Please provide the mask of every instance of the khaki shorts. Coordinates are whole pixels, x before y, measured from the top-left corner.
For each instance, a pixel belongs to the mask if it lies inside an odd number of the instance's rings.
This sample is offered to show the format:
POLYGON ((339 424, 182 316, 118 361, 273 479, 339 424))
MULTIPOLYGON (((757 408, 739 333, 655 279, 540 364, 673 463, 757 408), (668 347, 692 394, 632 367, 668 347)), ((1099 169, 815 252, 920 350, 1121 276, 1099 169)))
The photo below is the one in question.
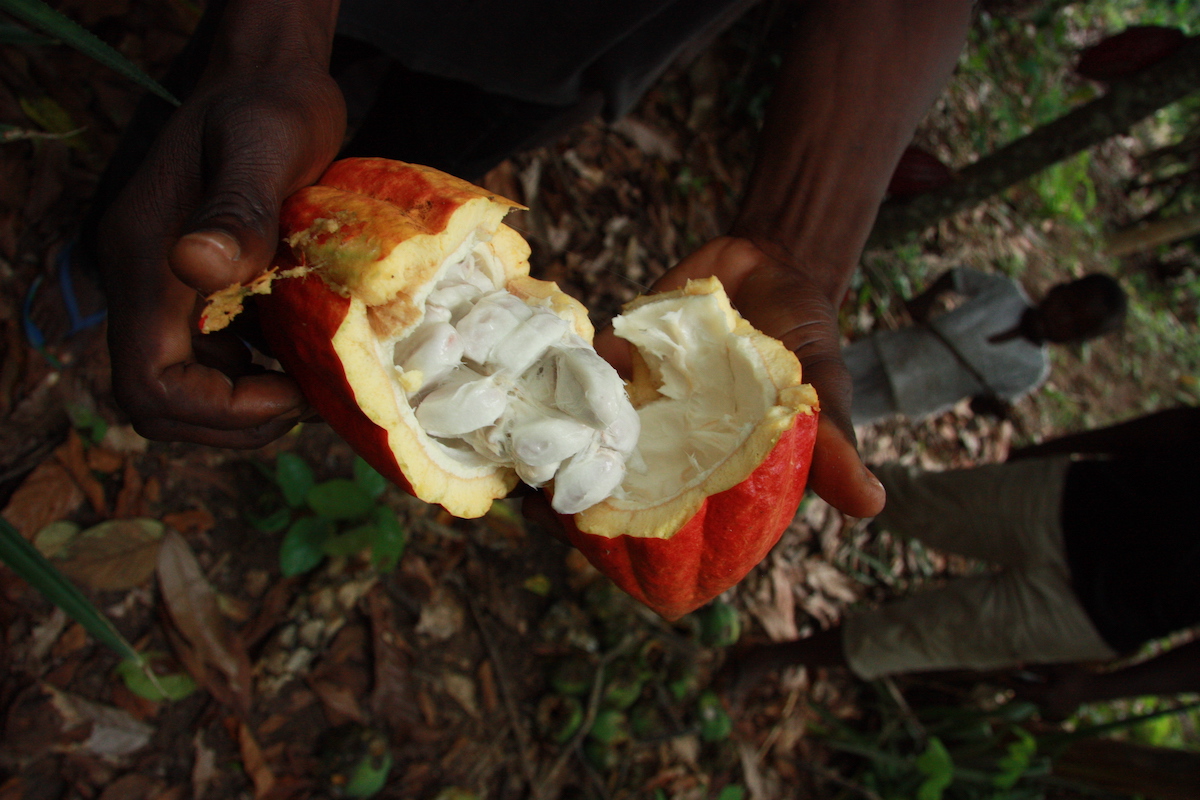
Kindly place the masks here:
POLYGON ((876 522, 897 535, 919 540, 936 549, 990 562, 999 568, 993 573, 954 579, 942 587, 848 617, 843 624, 843 647, 850 667, 860 678, 871 679, 890 674, 947 669, 1000 669, 1027 663, 1049 663, 1112 659, 1117 655, 1101 638, 1072 589, 1060 521, 1061 497, 1069 458, 1027 460, 963 470, 928 472, 888 464, 874 470, 888 492, 887 506, 876 522))

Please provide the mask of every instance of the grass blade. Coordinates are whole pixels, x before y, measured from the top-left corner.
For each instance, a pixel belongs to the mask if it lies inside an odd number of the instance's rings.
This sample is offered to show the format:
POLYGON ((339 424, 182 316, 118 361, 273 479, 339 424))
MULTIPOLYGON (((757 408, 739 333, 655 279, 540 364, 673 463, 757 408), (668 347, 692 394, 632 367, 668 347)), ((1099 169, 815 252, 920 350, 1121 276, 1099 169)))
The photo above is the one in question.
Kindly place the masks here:
POLYGON ((118 52, 69 18, 38 0, 0 0, 0 9, 70 46, 112 69, 174 105, 178 106, 180 102, 164 88, 118 52))
POLYGON ((0 559, 16 573, 81 625, 97 640, 109 646, 123 658, 142 664, 143 658, 102 613, 52 564, 7 521, 0 519, 0 559))

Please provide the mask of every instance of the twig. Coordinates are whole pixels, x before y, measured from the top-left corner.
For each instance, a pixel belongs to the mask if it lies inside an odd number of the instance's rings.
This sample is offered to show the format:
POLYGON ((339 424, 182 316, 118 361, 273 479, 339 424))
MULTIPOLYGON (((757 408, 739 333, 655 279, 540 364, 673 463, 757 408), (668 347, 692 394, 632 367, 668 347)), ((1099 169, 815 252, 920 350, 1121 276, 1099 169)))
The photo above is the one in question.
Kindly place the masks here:
POLYGON ((781 715, 781 723, 774 726, 755 755, 756 762, 760 763, 782 733, 782 722, 788 719, 794 710, 801 693, 801 688, 794 688, 790 691, 781 715))
POLYGON ((924 746, 927 740, 927 733, 909 704, 892 677, 884 676, 881 681, 900 711, 900 716, 910 735, 919 743, 924 746))
POLYGON ((458 580, 457 582, 478 629, 485 648, 495 667, 495 678, 509 722, 513 729, 521 759, 522 771, 534 792, 534 797, 540 797, 534 761, 526 735, 507 674, 507 670, 474 598, 458 580))
MULTIPOLYGON (((553 783, 572 755, 579 748, 595 720, 599 708, 604 686, 604 674, 607 666, 629 648, 634 640, 634 636, 629 636, 601 657, 589 697, 588 704, 583 720, 577 732, 547 773, 538 786, 545 786, 553 783)), ((540 788, 535 790, 540 797, 540 788)))
POLYGON ((796 763, 803 768, 810 771, 819 777, 856 793, 869 800, 883 800, 883 798, 872 790, 841 777, 834 772, 820 765, 801 760, 796 763))

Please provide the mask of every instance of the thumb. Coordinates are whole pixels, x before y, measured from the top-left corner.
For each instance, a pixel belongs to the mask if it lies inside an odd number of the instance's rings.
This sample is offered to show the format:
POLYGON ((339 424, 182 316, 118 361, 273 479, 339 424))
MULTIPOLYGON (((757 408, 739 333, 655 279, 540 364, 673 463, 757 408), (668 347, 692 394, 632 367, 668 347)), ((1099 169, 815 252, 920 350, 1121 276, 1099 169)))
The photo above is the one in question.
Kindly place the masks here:
POLYGON ((278 181, 264 180, 256 184, 222 175, 215 181, 186 226, 184 234, 171 246, 168 257, 171 269, 182 282, 207 295, 236 283, 244 283, 269 268, 277 246, 279 209, 290 186, 280 186, 278 181))

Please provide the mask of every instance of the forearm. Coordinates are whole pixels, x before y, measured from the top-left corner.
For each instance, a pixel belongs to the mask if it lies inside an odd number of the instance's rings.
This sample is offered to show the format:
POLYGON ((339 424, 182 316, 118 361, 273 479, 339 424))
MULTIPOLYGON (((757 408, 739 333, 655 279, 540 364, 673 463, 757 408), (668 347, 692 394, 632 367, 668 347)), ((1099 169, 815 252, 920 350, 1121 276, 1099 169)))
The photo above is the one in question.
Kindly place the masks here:
POLYGON ((1145 452, 1178 447, 1183 443, 1200 441, 1200 409, 1187 406, 1161 411, 1103 428, 1067 435, 1015 451, 1009 459, 1077 454, 1104 455, 1145 452))
POLYGON ((972 3, 962 0, 865 0, 852 4, 813 0, 806 5, 774 92, 758 152, 758 159, 732 234, 752 239, 777 259, 807 270, 833 304, 839 302, 853 273, 897 160, 924 114, 939 94, 963 48, 972 3))
POLYGON ((1161 655, 1132 665, 1126 668, 1092 675, 1079 701, 1090 702, 1132 697, 1158 695, 1169 695, 1200 692, 1200 639, 1171 649, 1161 655))
POLYGON ((340 0, 227 0, 214 44, 210 61, 224 69, 249 70, 266 68, 281 60, 303 59, 326 68, 329 62, 340 0))

